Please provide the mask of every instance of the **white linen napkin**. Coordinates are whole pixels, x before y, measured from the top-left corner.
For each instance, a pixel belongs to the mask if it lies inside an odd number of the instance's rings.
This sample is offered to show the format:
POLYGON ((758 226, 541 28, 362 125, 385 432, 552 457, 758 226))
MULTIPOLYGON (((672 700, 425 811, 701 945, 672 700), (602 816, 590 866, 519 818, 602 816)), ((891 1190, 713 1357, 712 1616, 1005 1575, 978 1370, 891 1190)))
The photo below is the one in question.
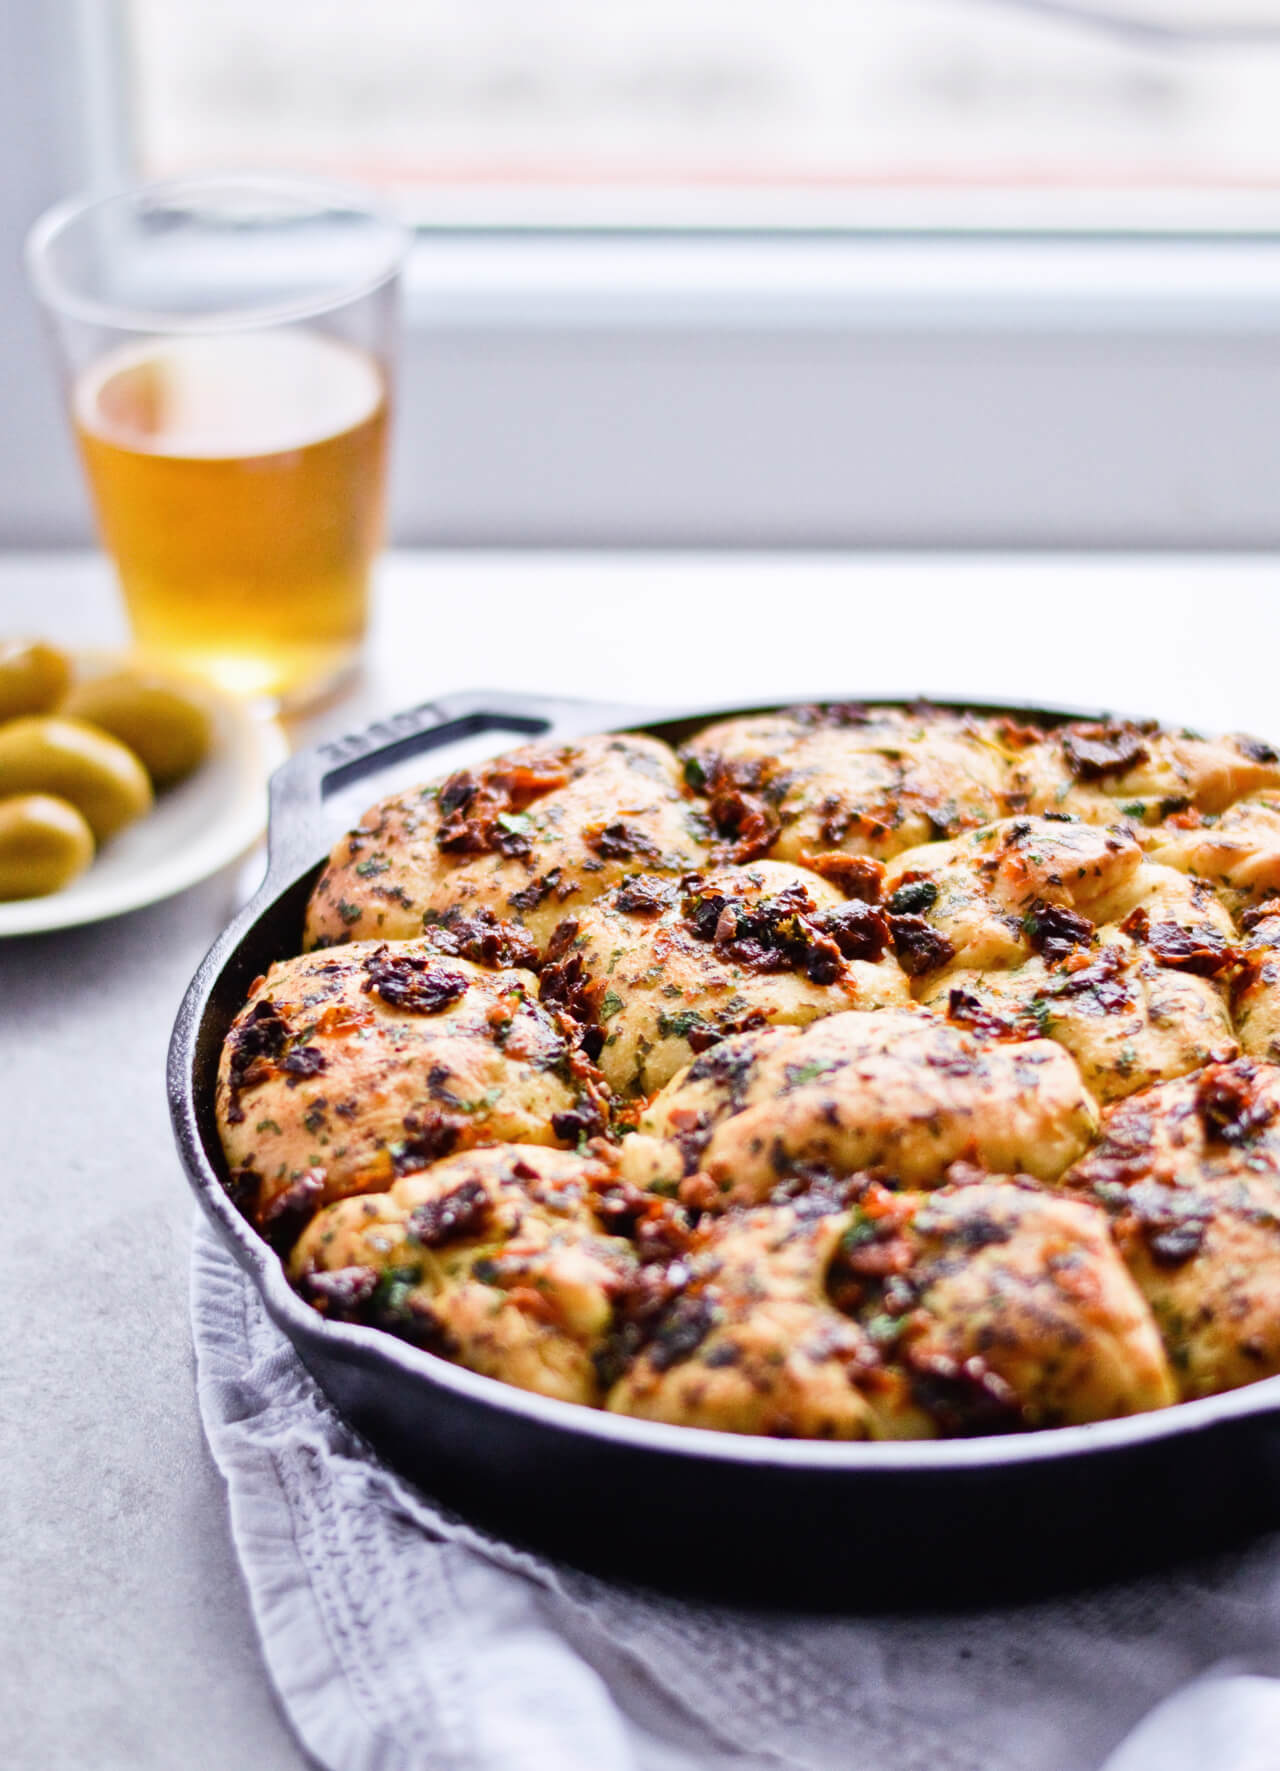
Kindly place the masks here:
POLYGON ((1055 1600, 957 1616, 858 1617, 821 1617, 694 1604, 612 1584, 518 1550, 477 1531, 379 1463, 329 1404, 265 1313, 253 1288, 201 1219, 194 1240, 192 1303, 200 1405, 211 1449, 228 1483, 232 1529, 271 1679, 302 1743, 326 1771, 772 1771, 1096 1771, 1256 1771, 1280 1768, 1280 1679, 1280 1610, 1280 1537, 1177 1570, 1055 1600))

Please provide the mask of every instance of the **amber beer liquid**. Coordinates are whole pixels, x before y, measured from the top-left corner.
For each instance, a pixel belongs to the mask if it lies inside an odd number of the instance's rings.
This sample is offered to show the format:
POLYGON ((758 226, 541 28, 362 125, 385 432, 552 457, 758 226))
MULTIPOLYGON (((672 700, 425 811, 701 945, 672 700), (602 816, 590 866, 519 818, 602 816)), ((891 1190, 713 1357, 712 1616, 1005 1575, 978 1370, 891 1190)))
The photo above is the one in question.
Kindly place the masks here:
POLYGON ((382 536, 388 410, 386 379, 373 357, 315 330, 279 329, 271 332, 167 338, 114 350, 79 377, 73 396, 75 428, 93 491, 103 540, 119 571, 136 640, 148 652, 242 694, 289 706, 338 679, 354 659, 365 629, 370 566, 382 536))

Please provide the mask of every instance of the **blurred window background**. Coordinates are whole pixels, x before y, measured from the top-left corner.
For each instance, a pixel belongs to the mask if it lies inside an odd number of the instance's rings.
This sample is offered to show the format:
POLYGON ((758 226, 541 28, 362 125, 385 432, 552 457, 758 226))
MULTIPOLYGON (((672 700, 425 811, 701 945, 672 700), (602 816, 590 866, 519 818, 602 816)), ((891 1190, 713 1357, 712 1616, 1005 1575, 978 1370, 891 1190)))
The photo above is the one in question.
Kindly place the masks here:
POLYGON ((422 230, 408 273, 391 501, 394 540, 447 545, 889 547, 1280 547, 1280 0, 362 0, 0 0, 0 143, 8 170, 0 207, 15 248, 0 262, 0 368, 29 442, 0 479, 0 537, 37 543, 86 540, 86 508, 19 265, 16 240, 42 206, 73 189, 231 166, 344 176, 382 188, 422 230))
POLYGON ((1253 200, 1280 187, 1280 3, 1276 0, 1114 0, 1113 5, 1026 0, 472 0, 185 0, 128 0, 125 21, 132 155, 145 174, 158 176, 211 165, 262 164, 344 174, 399 190, 423 220, 698 223, 964 225, 1045 224, 1220 227, 1260 212, 1253 200))

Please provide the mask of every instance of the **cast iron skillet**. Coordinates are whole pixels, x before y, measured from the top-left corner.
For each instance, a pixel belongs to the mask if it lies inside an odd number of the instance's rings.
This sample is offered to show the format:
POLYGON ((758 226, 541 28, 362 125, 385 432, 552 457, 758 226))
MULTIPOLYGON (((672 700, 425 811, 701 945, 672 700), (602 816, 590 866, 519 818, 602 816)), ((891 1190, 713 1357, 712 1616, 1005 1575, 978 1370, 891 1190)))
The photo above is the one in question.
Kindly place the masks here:
MULTIPOLYGON (((729 708, 678 714, 478 692, 429 704, 290 760, 272 780, 269 868, 260 890, 206 956, 184 999, 169 1048, 168 1089, 177 1144, 195 1195, 313 1375, 350 1421, 394 1465, 477 1522, 583 1565, 679 1588, 751 1600, 865 1608, 924 1603, 963 1604, 1097 1580, 1229 1541, 1280 1521, 1280 1378, 1135 1418, 1019 1435, 936 1442, 834 1444, 746 1437, 628 1419, 532 1395, 450 1364, 373 1328, 327 1322, 290 1289, 279 1260, 230 1202, 214 1115, 214 1086, 221 1043, 252 982, 274 960, 298 952, 304 906, 337 829, 326 799, 408 757, 491 732, 494 751, 527 737, 639 728, 676 743, 729 708)), ((1059 721, 1075 712, 979 707, 1059 721)))

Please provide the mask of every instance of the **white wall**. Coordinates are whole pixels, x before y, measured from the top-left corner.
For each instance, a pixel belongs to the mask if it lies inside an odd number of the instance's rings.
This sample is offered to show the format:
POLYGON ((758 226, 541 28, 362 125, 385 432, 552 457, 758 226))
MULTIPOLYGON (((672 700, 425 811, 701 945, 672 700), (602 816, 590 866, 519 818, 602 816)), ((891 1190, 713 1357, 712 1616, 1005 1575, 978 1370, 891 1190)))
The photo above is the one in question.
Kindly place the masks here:
POLYGON ((1280 243, 889 242, 852 241, 643 245, 581 247, 427 248, 414 274, 397 474, 399 533, 449 541, 1009 547, 1276 547, 1280 537, 1280 243))

